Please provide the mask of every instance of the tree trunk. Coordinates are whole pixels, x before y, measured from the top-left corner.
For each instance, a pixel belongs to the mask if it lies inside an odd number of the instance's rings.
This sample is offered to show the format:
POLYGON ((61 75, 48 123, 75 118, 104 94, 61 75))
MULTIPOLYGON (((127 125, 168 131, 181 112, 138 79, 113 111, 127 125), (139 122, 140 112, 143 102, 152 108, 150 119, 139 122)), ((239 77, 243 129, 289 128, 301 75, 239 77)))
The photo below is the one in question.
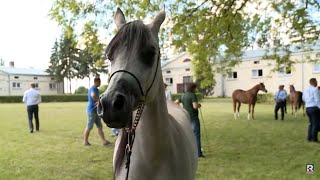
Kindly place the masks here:
POLYGON ((88 76, 89 82, 88 90, 90 87, 90 81, 91 83, 90 75, 88 76))
POLYGON ((72 94, 71 89, 71 78, 69 78, 69 93, 72 94))

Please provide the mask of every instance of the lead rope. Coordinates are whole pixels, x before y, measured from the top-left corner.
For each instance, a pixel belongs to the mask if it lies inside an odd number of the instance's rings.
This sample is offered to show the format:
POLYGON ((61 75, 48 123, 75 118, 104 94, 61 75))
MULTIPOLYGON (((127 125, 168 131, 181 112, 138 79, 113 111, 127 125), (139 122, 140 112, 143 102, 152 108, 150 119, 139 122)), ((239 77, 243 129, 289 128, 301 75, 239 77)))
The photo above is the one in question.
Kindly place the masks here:
POLYGON ((126 176, 126 180, 128 180, 128 178, 130 167, 130 159, 132 152, 132 148, 135 138, 135 133, 136 127, 137 127, 143 111, 145 103, 145 101, 146 100, 142 99, 139 104, 135 118, 133 123, 132 128, 126 128, 126 130, 128 134, 128 145, 127 143, 125 151, 127 159, 126 160, 126 167, 127 171, 126 176))
POLYGON ((114 72, 110 78, 116 73, 119 72, 124 72, 128 73, 136 79, 138 83, 143 96, 142 97, 139 103, 136 115, 132 125, 130 123, 128 128, 126 128, 126 129, 128 136, 128 143, 127 143, 125 151, 126 155, 126 167, 127 171, 126 176, 126 180, 128 180, 129 173, 130 169, 130 159, 132 152, 132 148, 135 138, 135 131, 137 127, 139 122, 142 115, 143 110, 145 105, 146 98, 155 80, 159 64, 160 58, 160 50, 159 52, 158 59, 156 68, 154 76, 152 81, 150 85, 145 94, 143 93, 141 85, 138 79, 131 73, 127 71, 123 70, 118 71, 114 72))

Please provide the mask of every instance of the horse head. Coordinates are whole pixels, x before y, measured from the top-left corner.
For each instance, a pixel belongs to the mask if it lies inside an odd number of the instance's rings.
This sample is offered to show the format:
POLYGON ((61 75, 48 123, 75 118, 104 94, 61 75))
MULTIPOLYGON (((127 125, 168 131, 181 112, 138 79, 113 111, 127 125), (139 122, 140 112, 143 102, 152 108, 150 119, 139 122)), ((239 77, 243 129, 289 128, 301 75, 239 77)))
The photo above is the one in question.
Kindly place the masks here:
POLYGON ((267 91, 263 82, 260 82, 258 86, 259 90, 263 91, 263 92, 267 93, 267 91))
POLYGON ((108 45, 105 52, 105 56, 111 61, 111 74, 107 90, 100 96, 98 107, 98 114, 104 121, 108 127, 121 128, 128 126, 132 119, 132 112, 138 108, 140 102, 145 102, 147 103, 153 100, 157 94, 158 88, 163 88, 161 71, 160 62, 160 54, 158 34, 161 25, 165 18, 165 14, 164 9, 160 11, 149 24, 144 24, 142 21, 138 20, 127 23, 122 11, 118 8, 115 15, 114 20, 118 30, 117 34, 113 38, 108 45))
POLYGON ((295 90, 294 86, 292 85, 294 84, 290 84, 289 86, 290 92, 294 92, 295 90))

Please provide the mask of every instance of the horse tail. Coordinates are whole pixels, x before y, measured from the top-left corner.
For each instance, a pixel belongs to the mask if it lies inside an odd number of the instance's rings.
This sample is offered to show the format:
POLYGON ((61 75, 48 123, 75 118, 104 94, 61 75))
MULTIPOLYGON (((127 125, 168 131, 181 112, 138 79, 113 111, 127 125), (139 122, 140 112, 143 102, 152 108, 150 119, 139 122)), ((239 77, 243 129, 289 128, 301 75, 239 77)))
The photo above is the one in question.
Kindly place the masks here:
POLYGON ((237 103, 236 99, 236 95, 235 92, 237 91, 234 91, 232 95, 233 103, 233 109, 235 114, 236 110, 236 103, 237 103))
POLYGON ((300 109, 303 103, 302 94, 302 92, 299 92, 298 99, 298 109, 300 109))

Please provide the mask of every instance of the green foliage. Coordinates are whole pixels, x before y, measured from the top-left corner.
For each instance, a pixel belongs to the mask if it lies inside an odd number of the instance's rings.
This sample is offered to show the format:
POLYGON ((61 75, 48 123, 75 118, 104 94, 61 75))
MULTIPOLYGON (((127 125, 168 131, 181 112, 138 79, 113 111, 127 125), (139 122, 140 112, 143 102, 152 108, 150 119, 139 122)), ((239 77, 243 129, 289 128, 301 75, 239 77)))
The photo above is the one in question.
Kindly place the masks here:
POLYGON ((88 93, 88 89, 86 87, 82 86, 78 87, 75 91, 75 94, 87 94, 88 93))
POLYGON ((100 86, 98 90, 99 90, 99 94, 101 94, 105 92, 108 87, 108 85, 103 85, 101 86, 100 86))
POLYGON ((274 101, 274 95, 271 93, 266 93, 264 94, 257 94, 257 103, 273 103, 274 101))
MULTIPOLYGON (((59 23, 62 27, 71 27, 75 28, 78 22, 87 22, 83 25, 96 28, 101 27, 110 32, 115 32, 106 26, 112 21, 113 16, 109 16, 115 11, 115 7, 121 7, 129 21, 133 19, 143 19, 148 16, 151 16, 158 12, 159 8, 166 7, 167 16, 167 20, 160 33, 160 43, 162 48, 169 48, 173 46, 178 51, 187 51, 193 56, 194 74, 202 89, 212 87, 215 83, 213 79, 214 71, 225 74, 229 72, 231 68, 238 64, 244 51, 250 48, 258 46, 261 48, 270 48, 270 51, 266 54, 265 58, 275 60, 276 63, 275 70, 278 70, 282 66, 291 67, 294 62, 290 60, 291 51, 289 45, 296 44, 306 50, 310 50, 309 44, 314 41, 319 39, 320 29, 320 19, 315 16, 320 10, 320 6, 319 1, 315 0, 302 1, 298 0, 287 1, 275 0, 262 0, 252 1, 246 0, 240 1, 230 0, 212 1, 176 0, 172 1, 150 0, 133 0, 126 4, 122 0, 104 1, 96 1, 92 3, 89 1, 59 0, 55 0, 49 14, 51 18, 59 23), (169 46, 167 42, 172 42, 169 46)), ((82 32, 86 32, 88 28, 83 28, 82 32)), ((166 51, 162 49, 162 53, 166 51)))
MULTIPOLYGON (((82 95, 42 95, 42 102, 83 102, 87 101, 87 95, 80 94, 82 95)), ((21 96, 0 96, 0 103, 21 103, 23 97, 21 96)))

